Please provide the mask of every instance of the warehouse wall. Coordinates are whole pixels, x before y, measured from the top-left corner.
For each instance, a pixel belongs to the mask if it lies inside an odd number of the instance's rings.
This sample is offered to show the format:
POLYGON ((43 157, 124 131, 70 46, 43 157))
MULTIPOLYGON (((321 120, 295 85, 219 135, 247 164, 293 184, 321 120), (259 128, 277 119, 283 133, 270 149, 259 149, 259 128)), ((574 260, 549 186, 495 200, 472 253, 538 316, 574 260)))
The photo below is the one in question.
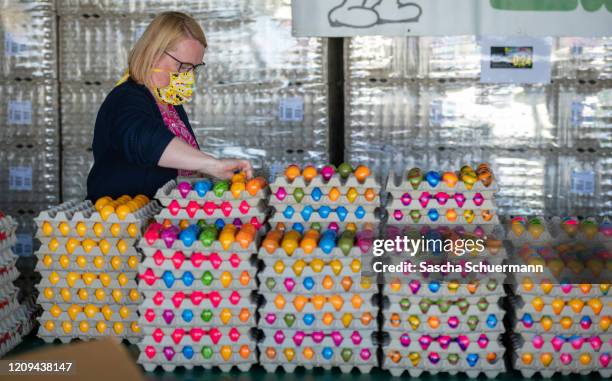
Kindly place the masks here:
POLYGON ((399 171, 406 166, 419 166, 432 169, 457 168, 468 162, 487 161, 491 164, 500 182, 499 203, 501 212, 513 214, 554 214, 609 215, 612 211, 612 176, 608 169, 612 162, 612 122, 610 115, 612 80, 612 38, 594 39, 560 38, 553 42, 553 82, 549 85, 501 85, 480 83, 480 46, 478 38, 473 36, 423 37, 418 38, 358 37, 345 40, 345 157, 352 162, 369 163, 381 178, 390 171, 399 171))

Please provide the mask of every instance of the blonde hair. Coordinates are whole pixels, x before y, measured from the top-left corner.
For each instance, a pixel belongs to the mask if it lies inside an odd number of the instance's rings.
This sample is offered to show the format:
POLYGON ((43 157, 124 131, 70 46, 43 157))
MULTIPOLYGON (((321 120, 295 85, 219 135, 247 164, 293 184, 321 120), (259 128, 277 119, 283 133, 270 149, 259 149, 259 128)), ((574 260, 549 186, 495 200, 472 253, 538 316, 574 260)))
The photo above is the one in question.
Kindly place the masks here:
POLYGON ((207 43, 205 35, 199 24, 190 16, 186 14, 178 12, 163 12, 155 17, 146 29, 131 51, 128 60, 129 70, 129 76, 138 83, 148 85, 150 84, 150 74, 154 64, 160 59, 164 52, 170 50, 181 40, 185 38, 192 38, 200 42, 207 49, 207 43))

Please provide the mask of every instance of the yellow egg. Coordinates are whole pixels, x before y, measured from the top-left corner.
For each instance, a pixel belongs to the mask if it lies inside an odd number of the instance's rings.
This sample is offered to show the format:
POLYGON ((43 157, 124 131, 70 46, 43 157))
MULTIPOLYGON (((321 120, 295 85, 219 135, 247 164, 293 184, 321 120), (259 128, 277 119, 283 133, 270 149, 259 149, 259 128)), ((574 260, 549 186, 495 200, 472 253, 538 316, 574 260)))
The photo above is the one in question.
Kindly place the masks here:
POLYGON ((116 247, 121 254, 125 253, 128 249, 129 247, 127 243, 122 239, 118 240, 116 247))
POLYGON ((221 355, 225 361, 229 361, 232 355, 232 351, 231 346, 227 345, 225 345, 221 347, 220 352, 221 355))
POLYGON ((58 273, 54 271, 49 276, 49 280, 52 285, 55 285, 60 279, 60 277, 58 273))
POLYGON ((96 325, 96 328, 98 332, 102 334, 106 331, 107 327, 107 324, 103 321, 98 321, 96 325))
POLYGON ((586 353, 584 353, 580 355, 579 360, 583 365, 587 365, 591 363, 591 358, 590 354, 586 353))
POLYGON ((85 256, 77 256, 76 260, 76 264, 81 268, 85 268, 87 264, 87 260, 86 260, 85 256))
POLYGON ((67 269, 70 265, 70 260, 68 256, 64 255, 61 255, 58 261, 60 265, 63 269, 67 269))
POLYGON ((117 279, 118 279, 118 281, 121 286, 125 286, 128 283, 129 279, 126 275, 122 273, 122 274, 119 275, 117 279))
POLYGON ((91 239, 86 239, 82 242, 82 246, 83 248, 86 253, 90 253, 96 246, 97 248, 97 242, 91 239))
POLYGON ((123 294, 121 290, 117 289, 114 289, 111 294, 115 302, 119 303, 121 302, 123 298, 123 294))
POLYGON ((52 288, 45 288, 43 294, 46 299, 53 299, 54 297, 54 292, 52 288))
POLYGON ((62 312, 62 311, 59 306, 55 305, 53 305, 49 310, 50 313, 53 317, 58 318, 62 312))
POLYGON ((139 300, 140 296, 140 294, 137 290, 133 289, 131 290, 130 291, 129 296, 130 300, 135 301, 139 300))
POLYGON ((101 218, 105 221, 107 221, 110 216, 115 213, 115 209, 114 206, 109 203, 109 204, 104 206, 100 212, 99 211, 101 218))
POLYGON ((131 328, 132 332, 136 333, 140 333, 141 330, 140 327, 138 323, 134 321, 134 322, 131 323, 131 328))
POLYGON ((42 223, 42 232, 44 236, 50 236, 53 232, 54 229, 51 223, 50 223, 46 221, 42 223))
POLYGON ((55 323, 52 321, 46 321, 44 325, 45 329, 50 332, 54 331, 55 329, 55 323))
POLYGON ((82 310, 83 309, 79 306, 75 305, 71 305, 68 309, 67 312, 70 317, 73 321, 77 319, 78 315, 82 310))
POLYGON ((134 256, 130 256, 127 261, 128 265, 131 269, 135 269, 137 266, 139 262, 139 261, 138 257, 134 256))
POLYGON ((116 213, 119 219, 123 221, 131 212, 130 207, 126 204, 120 206, 116 209, 116 213))
POLYGON ((104 266, 104 257, 100 256, 95 256, 92 262, 97 269, 102 269, 104 266))
POLYGON ((65 222, 63 222, 59 224, 58 229, 63 236, 67 236, 70 232, 71 230, 69 224, 65 222))
POLYGON ((115 270, 119 270, 122 264, 122 261, 120 257, 118 256, 113 256, 111 259, 110 263, 113 269, 115 270))
POLYGON ((100 288, 95 290, 95 296, 98 301, 104 301, 106 298, 106 293, 104 289, 100 288))
POLYGON ((60 291, 60 295, 65 302, 67 302, 71 300, 72 296, 70 290, 66 288, 62 288, 60 291))
POLYGON ((83 333, 87 333, 90 327, 88 322, 86 321, 81 321, 79 324, 79 328, 83 333))
POLYGON ((87 233, 87 225, 83 222, 78 222, 76 226, 76 231, 79 236, 82 237, 87 233))
POLYGON ((103 273, 99 275, 99 277, 100 281, 104 287, 108 287, 109 286, 111 282, 111 278, 108 274, 104 273, 103 273))
POLYGON ((59 241, 55 238, 53 238, 49 241, 48 245, 48 249, 52 252, 56 252, 60 245, 59 241))
POLYGON ((125 306, 122 306, 119 310, 119 314, 122 318, 127 319, 129 317, 130 313, 129 309, 125 306))
POLYGON ((77 247, 81 246, 81 242, 78 240, 74 238, 69 238, 65 246, 68 253, 71 254, 75 251, 77 247))
POLYGON ((71 272, 66 275, 66 283, 71 287, 75 287, 73 286, 77 283, 75 282, 81 278, 79 274, 75 272, 71 272))
POLYGON ((115 223, 110 226, 110 232, 112 236, 112 237, 117 238, 121 233, 121 225, 117 223, 115 223))
POLYGON ((72 323, 69 321, 65 321, 63 322, 62 323, 62 327, 65 333, 70 333, 72 331, 73 327, 72 323))
POLYGON ((91 273, 84 273, 82 276, 82 278, 84 282, 87 286, 90 286, 96 279, 97 278, 95 274, 91 273))
POLYGON ((128 225, 127 230, 128 235, 132 238, 136 238, 137 237, 139 233, 139 229, 137 225, 132 223, 128 225))
POLYGON ((45 267, 50 267, 52 265, 53 261, 52 257, 49 255, 45 255, 42 262, 45 267))
POLYGON ((103 224, 98 222, 93 225, 93 229, 95 236, 99 238, 100 237, 104 234, 105 229, 103 224))
POLYGON ((95 202, 95 209, 99 212, 102 210, 105 205, 106 205, 113 200, 110 197, 106 196, 99 199, 95 202))
POLYGON ((111 249, 112 246, 111 245, 106 239, 103 239, 99 241, 98 245, 100 249, 100 250, 104 255, 108 254, 111 249))
POLYGON ((113 313, 112 309, 111 309, 107 306, 103 306, 101 310, 102 313, 107 321, 110 320, 111 320, 113 313))
POLYGON ((91 319, 92 318, 99 312, 99 308, 94 305, 90 304, 86 306, 85 305, 84 311, 87 317, 91 319))
POLYGON ((79 289, 78 294, 78 295, 81 300, 86 301, 89 297, 89 293, 87 289, 79 289))
POLYGON ((124 331, 124 326, 122 322, 115 322, 113 325, 113 329, 116 334, 119 335, 124 331))

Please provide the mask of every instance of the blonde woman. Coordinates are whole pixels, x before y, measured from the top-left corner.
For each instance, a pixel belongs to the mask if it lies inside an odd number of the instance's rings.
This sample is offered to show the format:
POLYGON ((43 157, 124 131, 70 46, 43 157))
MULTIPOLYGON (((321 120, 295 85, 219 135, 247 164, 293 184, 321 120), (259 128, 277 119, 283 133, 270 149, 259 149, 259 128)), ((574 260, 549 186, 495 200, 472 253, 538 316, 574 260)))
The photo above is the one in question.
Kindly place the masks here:
POLYGON ((191 98, 197 72, 204 66, 203 58, 207 43, 204 33, 195 20, 186 14, 175 12, 166 12, 156 16, 130 53, 128 73, 105 99, 98 113, 94 133, 93 145, 94 163, 87 180, 88 199, 95 200, 104 196, 118 197, 124 194, 131 195, 143 194, 152 197, 158 188, 178 175, 187 175, 196 172, 223 179, 230 178, 235 171, 243 171, 252 177, 252 168, 248 161, 228 159, 217 159, 200 151, 188 119, 182 104, 191 98))

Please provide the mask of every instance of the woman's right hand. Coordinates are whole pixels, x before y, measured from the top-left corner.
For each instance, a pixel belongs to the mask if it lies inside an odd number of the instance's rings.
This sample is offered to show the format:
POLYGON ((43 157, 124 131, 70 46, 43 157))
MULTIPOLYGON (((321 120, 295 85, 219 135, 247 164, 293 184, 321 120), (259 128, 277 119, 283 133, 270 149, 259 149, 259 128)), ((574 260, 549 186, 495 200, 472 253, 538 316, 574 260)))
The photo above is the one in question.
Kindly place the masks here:
POLYGON ((253 175, 253 171, 251 163, 247 160, 229 159, 215 159, 214 162, 204 168, 201 168, 199 172, 210 175, 216 178, 224 180, 231 179, 234 174, 238 172, 244 172, 249 180, 253 175))

